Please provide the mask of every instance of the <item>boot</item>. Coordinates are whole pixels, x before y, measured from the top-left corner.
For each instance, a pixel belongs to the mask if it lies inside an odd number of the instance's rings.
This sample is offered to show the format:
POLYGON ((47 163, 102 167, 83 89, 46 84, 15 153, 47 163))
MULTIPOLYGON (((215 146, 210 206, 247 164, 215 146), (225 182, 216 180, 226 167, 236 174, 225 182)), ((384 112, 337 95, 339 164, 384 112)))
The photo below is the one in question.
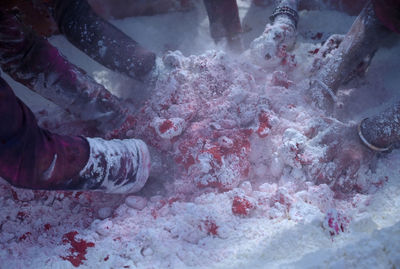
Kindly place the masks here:
POLYGON ((108 193, 127 193, 139 191, 145 184, 149 175, 150 165, 150 155, 147 146, 142 140, 130 139, 121 140, 117 139, 111 140, 106 140, 99 138, 87 138, 90 149, 90 153, 88 161, 85 167, 79 172, 78 181, 83 183, 80 189, 101 190, 108 193))
POLYGON ((111 193, 121 193, 134 192, 140 190, 148 178, 150 166, 150 157, 147 147, 143 141, 134 139, 120 140, 116 139, 107 141, 99 138, 86 138, 79 136, 69 136, 52 133, 39 127, 33 113, 22 101, 17 98, 7 83, 0 76, 0 176, 16 187, 32 189, 53 190, 100 190, 111 193))
POLYGON ((382 112, 369 118, 367 118, 361 121, 358 127, 358 133, 360 138, 364 145, 371 149, 375 151, 382 152, 390 151, 391 149, 399 147, 400 137, 400 103, 396 103, 396 104, 388 108, 382 112))

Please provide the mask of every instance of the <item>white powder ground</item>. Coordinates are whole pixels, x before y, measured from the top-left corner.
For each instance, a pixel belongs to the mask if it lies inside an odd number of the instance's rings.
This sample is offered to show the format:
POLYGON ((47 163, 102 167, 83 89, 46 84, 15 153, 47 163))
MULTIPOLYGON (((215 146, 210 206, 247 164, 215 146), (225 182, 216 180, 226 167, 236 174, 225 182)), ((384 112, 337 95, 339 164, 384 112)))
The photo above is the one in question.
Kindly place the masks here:
MULTIPOLYGON (((152 95, 141 93, 137 83, 103 68, 75 49, 62 37, 54 37, 51 41, 73 62, 84 68, 108 88, 120 96, 138 98, 137 127, 134 131, 154 148, 155 167, 147 186, 139 193, 131 196, 81 192, 42 192, 16 189, 0 182, 0 252, 1 268, 70 268, 75 265, 84 268, 400 268, 400 180, 399 175, 400 151, 396 150, 372 161, 363 160, 353 179, 343 173, 335 177, 340 162, 326 157, 331 145, 341 148, 340 131, 344 124, 325 119, 302 99, 314 50, 332 33, 345 33, 355 18, 333 11, 300 12, 298 41, 292 54, 295 60, 284 66, 276 67, 253 58, 249 52, 239 56, 214 46, 208 32, 208 24, 203 7, 199 5, 196 11, 114 21, 117 26, 146 46, 158 52, 161 74, 152 95), (321 143, 324 137, 331 137, 329 146, 321 143), (321 32, 322 39, 312 39, 321 32), (168 50, 177 50, 164 54, 168 50)), ((378 51, 367 76, 344 87, 339 97, 345 106, 336 114, 344 123, 366 117, 398 98, 400 45, 378 51)), ((17 93, 37 114, 41 123, 46 123, 55 130, 68 132, 55 123, 74 121, 58 109, 15 83, 8 80, 17 93)), ((238 1, 245 28, 250 30, 243 35, 246 46, 262 32, 272 10, 250 6, 250 1, 238 1)))

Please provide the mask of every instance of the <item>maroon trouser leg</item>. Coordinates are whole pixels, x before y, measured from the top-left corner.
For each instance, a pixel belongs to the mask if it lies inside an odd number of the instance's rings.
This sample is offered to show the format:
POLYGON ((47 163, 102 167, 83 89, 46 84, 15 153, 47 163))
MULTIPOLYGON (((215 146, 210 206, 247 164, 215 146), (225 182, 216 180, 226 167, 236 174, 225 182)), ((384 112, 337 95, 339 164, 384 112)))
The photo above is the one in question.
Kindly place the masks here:
POLYGON ((398 33, 400 33, 400 0, 372 0, 372 2, 374 6, 376 16, 379 18, 383 25, 384 25, 392 31, 398 33))
POLYGON ((83 137, 63 136, 51 133, 39 127, 33 114, 29 108, 20 100, 15 96, 12 90, 4 80, 0 77, 0 176, 13 185, 19 187, 33 189, 78 189, 85 183, 77 176, 86 164, 89 157, 89 144, 83 137))

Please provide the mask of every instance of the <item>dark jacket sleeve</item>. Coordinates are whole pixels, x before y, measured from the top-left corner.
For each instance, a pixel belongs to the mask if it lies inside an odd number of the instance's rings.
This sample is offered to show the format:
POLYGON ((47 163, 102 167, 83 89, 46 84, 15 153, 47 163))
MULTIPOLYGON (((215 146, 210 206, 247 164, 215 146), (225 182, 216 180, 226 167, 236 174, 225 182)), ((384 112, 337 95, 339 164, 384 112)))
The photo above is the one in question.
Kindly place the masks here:
POLYGON ((85 121, 89 121, 103 134, 114 128, 118 128, 124 121, 128 113, 128 109, 124 102, 113 95, 101 85, 97 83, 81 69, 67 61, 59 52, 55 47, 50 44, 47 40, 37 35, 30 29, 21 24, 12 14, 0 11, 0 68, 15 80, 19 82, 73 114, 80 119, 85 121))
POLYGON ((155 54, 146 49, 107 21, 103 19, 94 12, 86 0, 54 0, 53 5, 53 15, 61 31, 71 43, 84 52, 96 61, 110 69, 124 74, 139 79, 146 75, 152 69, 155 64, 155 54))

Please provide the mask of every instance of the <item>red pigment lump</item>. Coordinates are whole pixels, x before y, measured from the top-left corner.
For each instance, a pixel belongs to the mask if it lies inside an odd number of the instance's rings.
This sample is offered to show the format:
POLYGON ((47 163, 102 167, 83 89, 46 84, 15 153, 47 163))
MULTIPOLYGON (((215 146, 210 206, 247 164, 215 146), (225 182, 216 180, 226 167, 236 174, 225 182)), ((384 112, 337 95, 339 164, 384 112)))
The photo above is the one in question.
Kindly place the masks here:
POLYGON ((217 225, 216 224, 214 220, 207 218, 206 220, 202 221, 202 224, 204 225, 199 225, 199 229, 202 230, 204 228, 208 235, 218 236, 218 230, 219 226, 217 225))
POLYGON ((166 120, 160 125, 159 129, 161 133, 165 133, 168 130, 174 127, 174 123, 173 125, 172 121, 168 120, 166 120))
POLYGON ((248 216, 253 208, 254 208, 254 204, 251 203, 248 199, 237 196, 235 196, 233 202, 232 206, 232 210, 233 214, 243 216, 248 216))
POLYGON ((323 227, 329 232, 330 236, 334 236, 337 235, 342 232, 345 232, 347 229, 350 221, 349 218, 338 212, 334 209, 330 209, 327 213, 324 220, 323 227))
POLYGON ((80 240, 76 240, 75 237, 78 233, 77 231, 71 231, 71 232, 64 234, 62 242, 65 244, 69 243, 72 247, 68 250, 70 251, 70 255, 66 256, 60 256, 62 259, 70 261, 73 266, 78 267, 83 264, 82 260, 86 260, 85 256, 87 252, 87 248, 96 246, 93 242, 86 242, 86 241, 82 239, 80 240))

